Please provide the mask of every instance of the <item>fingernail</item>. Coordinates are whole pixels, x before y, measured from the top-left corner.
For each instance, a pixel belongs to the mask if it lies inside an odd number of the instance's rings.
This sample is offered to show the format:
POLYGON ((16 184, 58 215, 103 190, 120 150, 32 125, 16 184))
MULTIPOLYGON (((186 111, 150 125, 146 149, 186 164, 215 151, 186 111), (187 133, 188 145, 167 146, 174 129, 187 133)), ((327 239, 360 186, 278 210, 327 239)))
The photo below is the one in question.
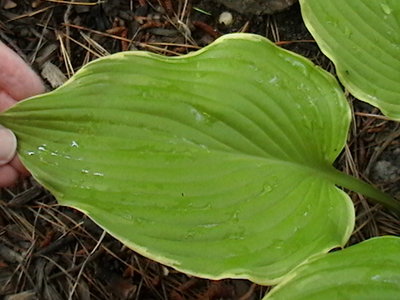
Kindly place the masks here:
POLYGON ((16 151, 17 142, 16 138, 14 134, 11 130, 4 128, 0 128, 0 165, 2 165, 6 164, 12 160, 15 155, 16 151))

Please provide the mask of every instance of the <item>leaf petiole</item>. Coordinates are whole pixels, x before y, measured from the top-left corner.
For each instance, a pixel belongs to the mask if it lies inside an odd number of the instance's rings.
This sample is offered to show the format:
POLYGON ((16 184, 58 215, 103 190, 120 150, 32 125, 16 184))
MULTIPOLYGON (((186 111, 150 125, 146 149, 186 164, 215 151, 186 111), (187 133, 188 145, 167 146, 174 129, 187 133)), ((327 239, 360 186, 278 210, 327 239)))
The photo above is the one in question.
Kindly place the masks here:
POLYGON ((383 192, 371 185, 359 179, 344 173, 332 167, 329 173, 330 175, 330 179, 337 185, 350 190, 364 195, 378 203, 395 212, 400 216, 400 202, 386 193, 383 192))

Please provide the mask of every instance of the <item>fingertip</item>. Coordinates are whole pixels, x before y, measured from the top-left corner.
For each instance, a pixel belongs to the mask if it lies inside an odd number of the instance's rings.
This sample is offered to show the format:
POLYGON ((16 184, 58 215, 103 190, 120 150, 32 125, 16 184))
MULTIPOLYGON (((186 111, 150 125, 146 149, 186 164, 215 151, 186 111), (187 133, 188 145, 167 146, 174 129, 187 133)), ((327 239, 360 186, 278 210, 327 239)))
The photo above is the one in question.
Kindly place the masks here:
POLYGON ((11 186, 17 182, 19 177, 19 175, 18 171, 13 168, 12 166, 8 165, 3 165, 5 166, 0 166, 0 187, 2 188, 11 186))
POLYGON ((4 165, 11 161, 14 157, 16 152, 17 143, 17 139, 12 131, 6 128, 0 127, 0 143, 1 141, 0 148, 0 165, 4 165))

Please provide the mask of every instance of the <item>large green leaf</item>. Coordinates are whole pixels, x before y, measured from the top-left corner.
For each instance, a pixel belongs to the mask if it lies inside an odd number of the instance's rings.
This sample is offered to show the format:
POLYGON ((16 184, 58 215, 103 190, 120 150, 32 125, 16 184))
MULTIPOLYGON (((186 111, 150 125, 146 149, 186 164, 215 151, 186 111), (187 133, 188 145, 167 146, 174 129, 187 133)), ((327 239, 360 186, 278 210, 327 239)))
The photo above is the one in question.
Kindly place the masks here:
POLYGON ((281 49, 265 39, 255 35, 236 34, 225 36, 206 48, 193 54, 175 58, 164 57, 145 52, 120 53, 91 63, 82 69, 62 87, 53 92, 24 101, 0 116, 0 123, 16 132, 19 142, 18 153, 35 178, 52 192, 61 204, 79 209, 114 236, 139 253, 188 273, 211 278, 247 278, 259 283, 275 283, 290 270, 310 257, 346 243, 353 229, 354 211, 349 197, 335 186, 332 180, 337 174, 331 165, 344 146, 350 119, 349 106, 334 78, 305 59, 281 49))
POLYGON ((335 64, 339 78, 345 87, 357 98, 380 108, 385 115, 400 121, 400 0, 338 0, 332 1, 310 0, 300 0, 301 8, 306 25, 321 49, 335 64))
POLYGON ((396 300, 400 298, 400 238, 396 237, 387 236, 371 239, 337 252, 325 254, 311 262, 301 266, 289 274, 289 279, 273 289, 264 299, 272 300, 285 299, 298 300, 302 299, 306 300, 315 299, 347 299, 356 300, 375 299, 396 300))

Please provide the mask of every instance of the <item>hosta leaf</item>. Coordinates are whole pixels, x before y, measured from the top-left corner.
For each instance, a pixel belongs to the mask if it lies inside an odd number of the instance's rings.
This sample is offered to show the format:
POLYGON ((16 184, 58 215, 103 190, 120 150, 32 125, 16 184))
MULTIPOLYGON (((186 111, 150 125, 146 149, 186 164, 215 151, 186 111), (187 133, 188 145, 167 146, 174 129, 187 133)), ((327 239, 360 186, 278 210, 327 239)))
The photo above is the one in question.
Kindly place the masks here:
POLYGON ((344 145, 350 120, 350 112, 347 102, 333 77, 307 60, 283 50, 260 36, 241 34, 233 34, 222 38, 203 50, 182 57, 170 58, 143 52, 120 53, 91 63, 78 72, 70 81, 56 91, 24 101, 0 116, 0 122, 17 133, 21 158, 36 179, 51 191, 62 205, 72 206, 84 212, 114 236, 139 253, 188 273, 213 278, 247 278, 260 283, 275 283, 290 270, 311 256, 322 253, 347 241, 354 224, 354 211, 349 197, 335 186, 330 177, 334 169, 330 166, 344 145))
POLYGON ((337 252, 325 254, 311 262, 301 266, 295 270, 289 275, 290 279, 277 286, 263 299, 267 300, 290 299, 296 300, 305 299, 350 299, 354 300, 375 299, 395 300, 399 299, 400 293, 400 238, 387 236, 371 239, 337 252))
POLYGON ((335 64, 339 78, 345 87, 357 98, 380 108, 385 115, 400 121, 400 1, 396 0, 341 0, 331 1, 309 0, 300 0, 302 12, 306 25, 321 49, 335 64))

